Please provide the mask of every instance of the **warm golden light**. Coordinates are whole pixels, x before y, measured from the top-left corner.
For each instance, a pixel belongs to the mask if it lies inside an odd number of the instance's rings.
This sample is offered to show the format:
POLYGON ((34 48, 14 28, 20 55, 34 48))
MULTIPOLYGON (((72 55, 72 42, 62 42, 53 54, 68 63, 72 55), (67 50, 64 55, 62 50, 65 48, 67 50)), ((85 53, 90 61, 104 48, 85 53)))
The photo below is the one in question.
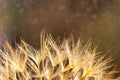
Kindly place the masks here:
MULTIPOLYGON (((47 36, 43 31, 41 35, 41 40, 40 45, 41 45, 39 50, 35 49, 28 44, 21 40, 21 44, 18 44, 16 48, 15 49, 11 47, 9 43, 6 43, 4 50, 0 50, 0 80, 114 80, 109 75, 113 72, 114 74, 114 71, 108 70, 112 65, 108 64, 113 60, 108 56, 107 60, 105 57, 106 56, 101 56, 96 50, 96 48, 92 49, 91 47, 91 43, 89 42, 85 44, 87 45, 82 45, 82 43, 80 39, 75 44, 73 36, 63 40, 62 42, 58 44, 56 40, 55 42, 51 36, 52 35, 47 34, 47 36)), ((120 79, 115 79, 118 80, 120 79)))

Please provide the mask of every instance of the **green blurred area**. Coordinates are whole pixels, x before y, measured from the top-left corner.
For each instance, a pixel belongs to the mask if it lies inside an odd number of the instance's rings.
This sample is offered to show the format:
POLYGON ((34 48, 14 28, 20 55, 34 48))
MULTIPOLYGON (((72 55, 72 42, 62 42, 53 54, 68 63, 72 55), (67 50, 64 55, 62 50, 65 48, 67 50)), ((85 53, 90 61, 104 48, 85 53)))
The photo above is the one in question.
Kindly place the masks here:
POLYGON ((120 10, 119 8, 120 0, 4 0, 7 2, 5 2, 7 6, 4 9, 0 8, 0 24, 5 23, 7 24, 2 24, 6 26, 5 32, 7 33, 9 41, 10 41, 13 45, 15 41, 19 41, 19 37, 20 37, 30 44, 35 47, 39 47, 39 41, 40 31, 44 28, 45 28, 47 32, 51 33, 55 39, 59 36, 64 39, 64 36, 68 36, 71 32, 74 34, 76 40, 79 36, 83 36, 83 40, 86 39, 91 39, 93 40, 93 44, 97 44, 99 41, 98 51, 102 51, 100 52, 105 53, 110 50, 109 55, 113 55, 113 56, 118 59, 116 60, 116 64, 120 64, 120 15, 120 10), (5 17, 4 13, 5 14, 9 15, 5 18, 5 17))

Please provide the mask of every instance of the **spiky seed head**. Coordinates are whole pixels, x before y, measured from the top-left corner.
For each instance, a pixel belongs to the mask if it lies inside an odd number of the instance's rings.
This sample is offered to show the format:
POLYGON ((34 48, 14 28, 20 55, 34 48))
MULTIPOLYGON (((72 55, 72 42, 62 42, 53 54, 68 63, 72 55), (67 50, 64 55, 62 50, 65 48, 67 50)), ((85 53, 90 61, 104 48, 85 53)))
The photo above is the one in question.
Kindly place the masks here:
POLYGON ((107 64, 109 64, 111 60, 111 58, 105 59, 105 57, 104 56, 100 56, 98 52, 96 52, 96 48, 92 49, 90 45, 90 42, 83 46, 80 40, 77 41, 77 43, 75 43, 73 37, 67 38, 69 39, 65 39, 60 43, 62 44, 57 44, 57 41, 54 41, 51 35, 46 35, 46 37, 44 33, 41 34, 40 49, 38 50, 39 49, 35 49, 28 44, 26 43, 25 43, 22 39, 20 44, 18 44, 16 48, 11 47, 9 43, 6 43, 5 46, 4 50, 0 50, 0 80, 111 80, 111 78, 107 76, 113 71, 108 71, 108 67, 109 69, 111 66, 107 64))

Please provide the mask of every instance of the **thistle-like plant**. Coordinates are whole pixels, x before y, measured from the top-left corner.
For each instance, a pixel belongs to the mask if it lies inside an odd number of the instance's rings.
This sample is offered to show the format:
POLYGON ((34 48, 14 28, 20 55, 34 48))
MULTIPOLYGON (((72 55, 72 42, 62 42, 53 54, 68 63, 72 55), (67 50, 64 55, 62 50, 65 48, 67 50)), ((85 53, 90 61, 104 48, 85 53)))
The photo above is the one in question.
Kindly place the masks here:
MULTIPOLYGON (((96 53, 96 48, 91 49, 91 43, 89 42, 84 45, 83 46, 80 38, 75 44, 74 39, 72 36, 69 38, 65 39, 62 41, 56 41, 48 34, 44 35, 46 34, 43 32, 41 34, 40 45, 40 49, 35 49, 28 44, 26 43, 25 43, 22 39, 20 44, 17 44, 16 48, 11 47, 9 43, 7 41, 4 47, 4 50, 0 50, 0 80, 113 80, 109 75, 114 72, 108 69, 111 67, 110 63, 112 60, 111 58, 107 58, 106 60, 105 56, 101 56, 97 51, 96 53)), ((114 80, 119 80, 120 79, 116 79, 114 80)))

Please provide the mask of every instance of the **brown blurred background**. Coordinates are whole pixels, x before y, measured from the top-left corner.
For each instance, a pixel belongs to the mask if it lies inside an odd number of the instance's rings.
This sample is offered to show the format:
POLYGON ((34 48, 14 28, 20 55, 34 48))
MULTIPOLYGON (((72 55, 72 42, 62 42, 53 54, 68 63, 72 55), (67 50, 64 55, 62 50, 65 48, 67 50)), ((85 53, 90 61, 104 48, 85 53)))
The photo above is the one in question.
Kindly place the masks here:
POLYGON ((19 36, 23 39, 28 43, 35 47, 39 47, 39 40, 40 32, 44 27, 46 31, 46 32, 51 33, 55 39, 59 36, 62 38, 65 36, 67 36, 72 32, 74 35, 76 40, 79 36, 86 40, 91 39, 92 39, 93 44, 97 44, 99 42, 98 52, 99 50, 103 53, 110 51, 107 56, 111 55, 116 58, 118 59, 115 61, 116 65, 120 64, 120 15, 120 11, 119 7, 120 3, 120 0, 0 0, 0 42, 2 42, 6 39, 6 35, 7 35, 7 39, 14 45, 15 42, 19 42, 19 36))

